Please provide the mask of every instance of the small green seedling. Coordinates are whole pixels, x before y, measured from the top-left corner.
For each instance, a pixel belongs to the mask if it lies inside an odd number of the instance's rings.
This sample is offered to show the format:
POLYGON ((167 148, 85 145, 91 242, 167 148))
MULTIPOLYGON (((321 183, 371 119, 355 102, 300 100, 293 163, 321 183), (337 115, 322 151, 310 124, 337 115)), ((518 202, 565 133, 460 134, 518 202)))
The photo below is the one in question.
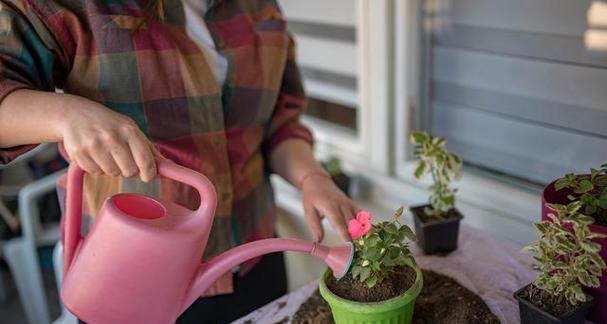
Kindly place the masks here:
POLYGON ((416 146, 414 154, 420 161, 414 172, 414 178, 419 179, 425 174, 431 174, 433 183, 429 188, 431 192, 430 199, 431 209, 426 209, 426 214, 440 218, 444 218, 445 214, 454 208, 455 202, 455 189, 451 188, 450 184, 453 179, 457 179, 461 176, 462 162, 461 158, 455 154, 447 151, 445 147, 446 143, 446 139, 439 137, 434 137, 425 132, 413 132, 410 139, 416 146))

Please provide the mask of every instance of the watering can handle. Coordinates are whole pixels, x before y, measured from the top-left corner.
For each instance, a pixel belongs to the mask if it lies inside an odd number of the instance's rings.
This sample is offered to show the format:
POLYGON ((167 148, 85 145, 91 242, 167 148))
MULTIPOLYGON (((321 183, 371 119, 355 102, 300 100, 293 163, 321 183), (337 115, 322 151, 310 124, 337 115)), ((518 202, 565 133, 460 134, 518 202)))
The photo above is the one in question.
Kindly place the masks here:
MULTIPOLYGON (((64 225, 64 248, 63 275, 65 276, 67 270, 72 262, 79 243, 82 238, 81 233, 84 171, 75 163, 71 163, 68 170, 67 184, 65 222, 64 225)), ((157 163, 159 176, 178 181, 193 187, 200 193, 200 205, 195 212, 195 217, 202 217, 205 215, 211 215, 207 221, 211 224, 216 204, 216 195, 214 187, 209 179, 203 175, 193 170, 180 166, 173 162, 168 160, 162 160, 157 163)))

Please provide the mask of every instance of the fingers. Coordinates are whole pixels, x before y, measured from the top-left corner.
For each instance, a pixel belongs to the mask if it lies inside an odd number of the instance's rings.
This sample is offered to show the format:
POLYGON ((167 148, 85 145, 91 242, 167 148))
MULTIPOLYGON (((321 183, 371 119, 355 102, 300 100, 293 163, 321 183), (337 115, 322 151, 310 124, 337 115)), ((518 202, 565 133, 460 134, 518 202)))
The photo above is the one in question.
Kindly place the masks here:
POLYGON ((127 143, 120 143, 120 145, 113 147, 110 151, 113 158, 120 170, 122 176, 128 177, 132 177, 139 174, 139 170, 137 165, 132 155, 127 143))
POLYGON ((114 160, 111 154, 106 150, 100 147, 93 149, 88 153, 90 157, 103 172, 108 175, 117 176, 121 175, 120 169, 114 160))
POLYGON ((327 216, 332 227, 337 232, 341 239, 345 242, 351 241, 350 235, 349 235, 344 217, 340 211, 340 209, 333 206, 329 206, 323 213, 327 216))
POLYGON ((155 149, 152 144, 147 141, 142 135, 137 134, 137 135, 131 137, 128 144, 135 162, 138 168, 140 179, 145 182, 148 182, 154 178, 157 174, 157 168, 155 156, 161 156, 155 149), (156 154, 152 151, 156 151, 156 154))
POLYGON ((306 222, 308 225, 309 230, 313 237, 315 242, 321 242, 324 236, 324 231, 321 222, 321 218, 317 211, 312 207, 307 207, 309 208, 304 207, 306 222))
POLYGON ((348 205, 344 204, 340 206, 340 208, 341 214, 347 225, 348 221, 354 218, 356 213, 352 205, 348 205))
POLYGON ((73 161, 81 168, 81 169, 90 174, 97 175, 99 175, 103 173, 102 171, 94 161, 87 155, 76 155, 72 156, 73 161))

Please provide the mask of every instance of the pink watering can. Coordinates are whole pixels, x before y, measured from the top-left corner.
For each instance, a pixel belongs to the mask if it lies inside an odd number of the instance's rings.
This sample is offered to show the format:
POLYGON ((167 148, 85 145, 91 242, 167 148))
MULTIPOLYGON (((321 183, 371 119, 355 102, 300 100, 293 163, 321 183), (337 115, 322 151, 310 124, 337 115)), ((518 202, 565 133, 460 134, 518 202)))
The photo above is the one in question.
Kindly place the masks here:
POLYGON ((202 263, 198 261, 203 252, 209 237, 216 206, 216 194, 210 181, 199 173, 164 160, 158 164, 158 175, 188 184, 199 191, 201 204, 195 212, 168 201, 161 201, 144 195, 129 193, 118 194, 106 199, 86 238, 81 236, 83 171, 74 164, 69 167, 65 221, 63 283, 61 290, 62 301, 68 309, 78 317, 89 324, 152 323, 164 324, 172 323, 223 274, 244 261, 265 254, 281 251, 295 251, 308 253, 321 259, 331 267, 336 277, 344 276, 350 266, 354 250, 352 244, 331 248, 309 241, 283 239, 265 239, 241 245, 202 263))

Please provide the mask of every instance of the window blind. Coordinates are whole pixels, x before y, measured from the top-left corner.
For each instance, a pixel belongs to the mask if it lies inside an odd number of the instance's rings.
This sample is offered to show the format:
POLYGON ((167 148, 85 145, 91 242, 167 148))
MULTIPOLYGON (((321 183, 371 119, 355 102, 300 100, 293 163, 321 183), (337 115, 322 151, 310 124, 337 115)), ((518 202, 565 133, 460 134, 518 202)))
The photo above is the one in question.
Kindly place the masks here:
POLYGON ((357 88, 357 63, 355 1, 349 0, 334 0, 330 1, 316 0, 278 0, 280 5, 296 42, 298 64, 302 73, 307 94, 312 99, 309 103, 308 115, 321 120, 356 130, 357 88))
POLYGON ((452 0, 441 6, 441 12, 434 12, 427 7, 422 14, 428 20, 440 20, 441 28, 433 31, 423 47, 428 68, 424 83, 427 90, 424 110, 429 113, 427 126, 433 133, 447 138, 451 149, 461 154, 468 163, 540 183, 546 183, 568 172, 587 172, 589 167, 607 163, 607 54, 590 51, 585 47, 584 36, 588 28, 587 13, 593 1, 585 0, 452 0))

